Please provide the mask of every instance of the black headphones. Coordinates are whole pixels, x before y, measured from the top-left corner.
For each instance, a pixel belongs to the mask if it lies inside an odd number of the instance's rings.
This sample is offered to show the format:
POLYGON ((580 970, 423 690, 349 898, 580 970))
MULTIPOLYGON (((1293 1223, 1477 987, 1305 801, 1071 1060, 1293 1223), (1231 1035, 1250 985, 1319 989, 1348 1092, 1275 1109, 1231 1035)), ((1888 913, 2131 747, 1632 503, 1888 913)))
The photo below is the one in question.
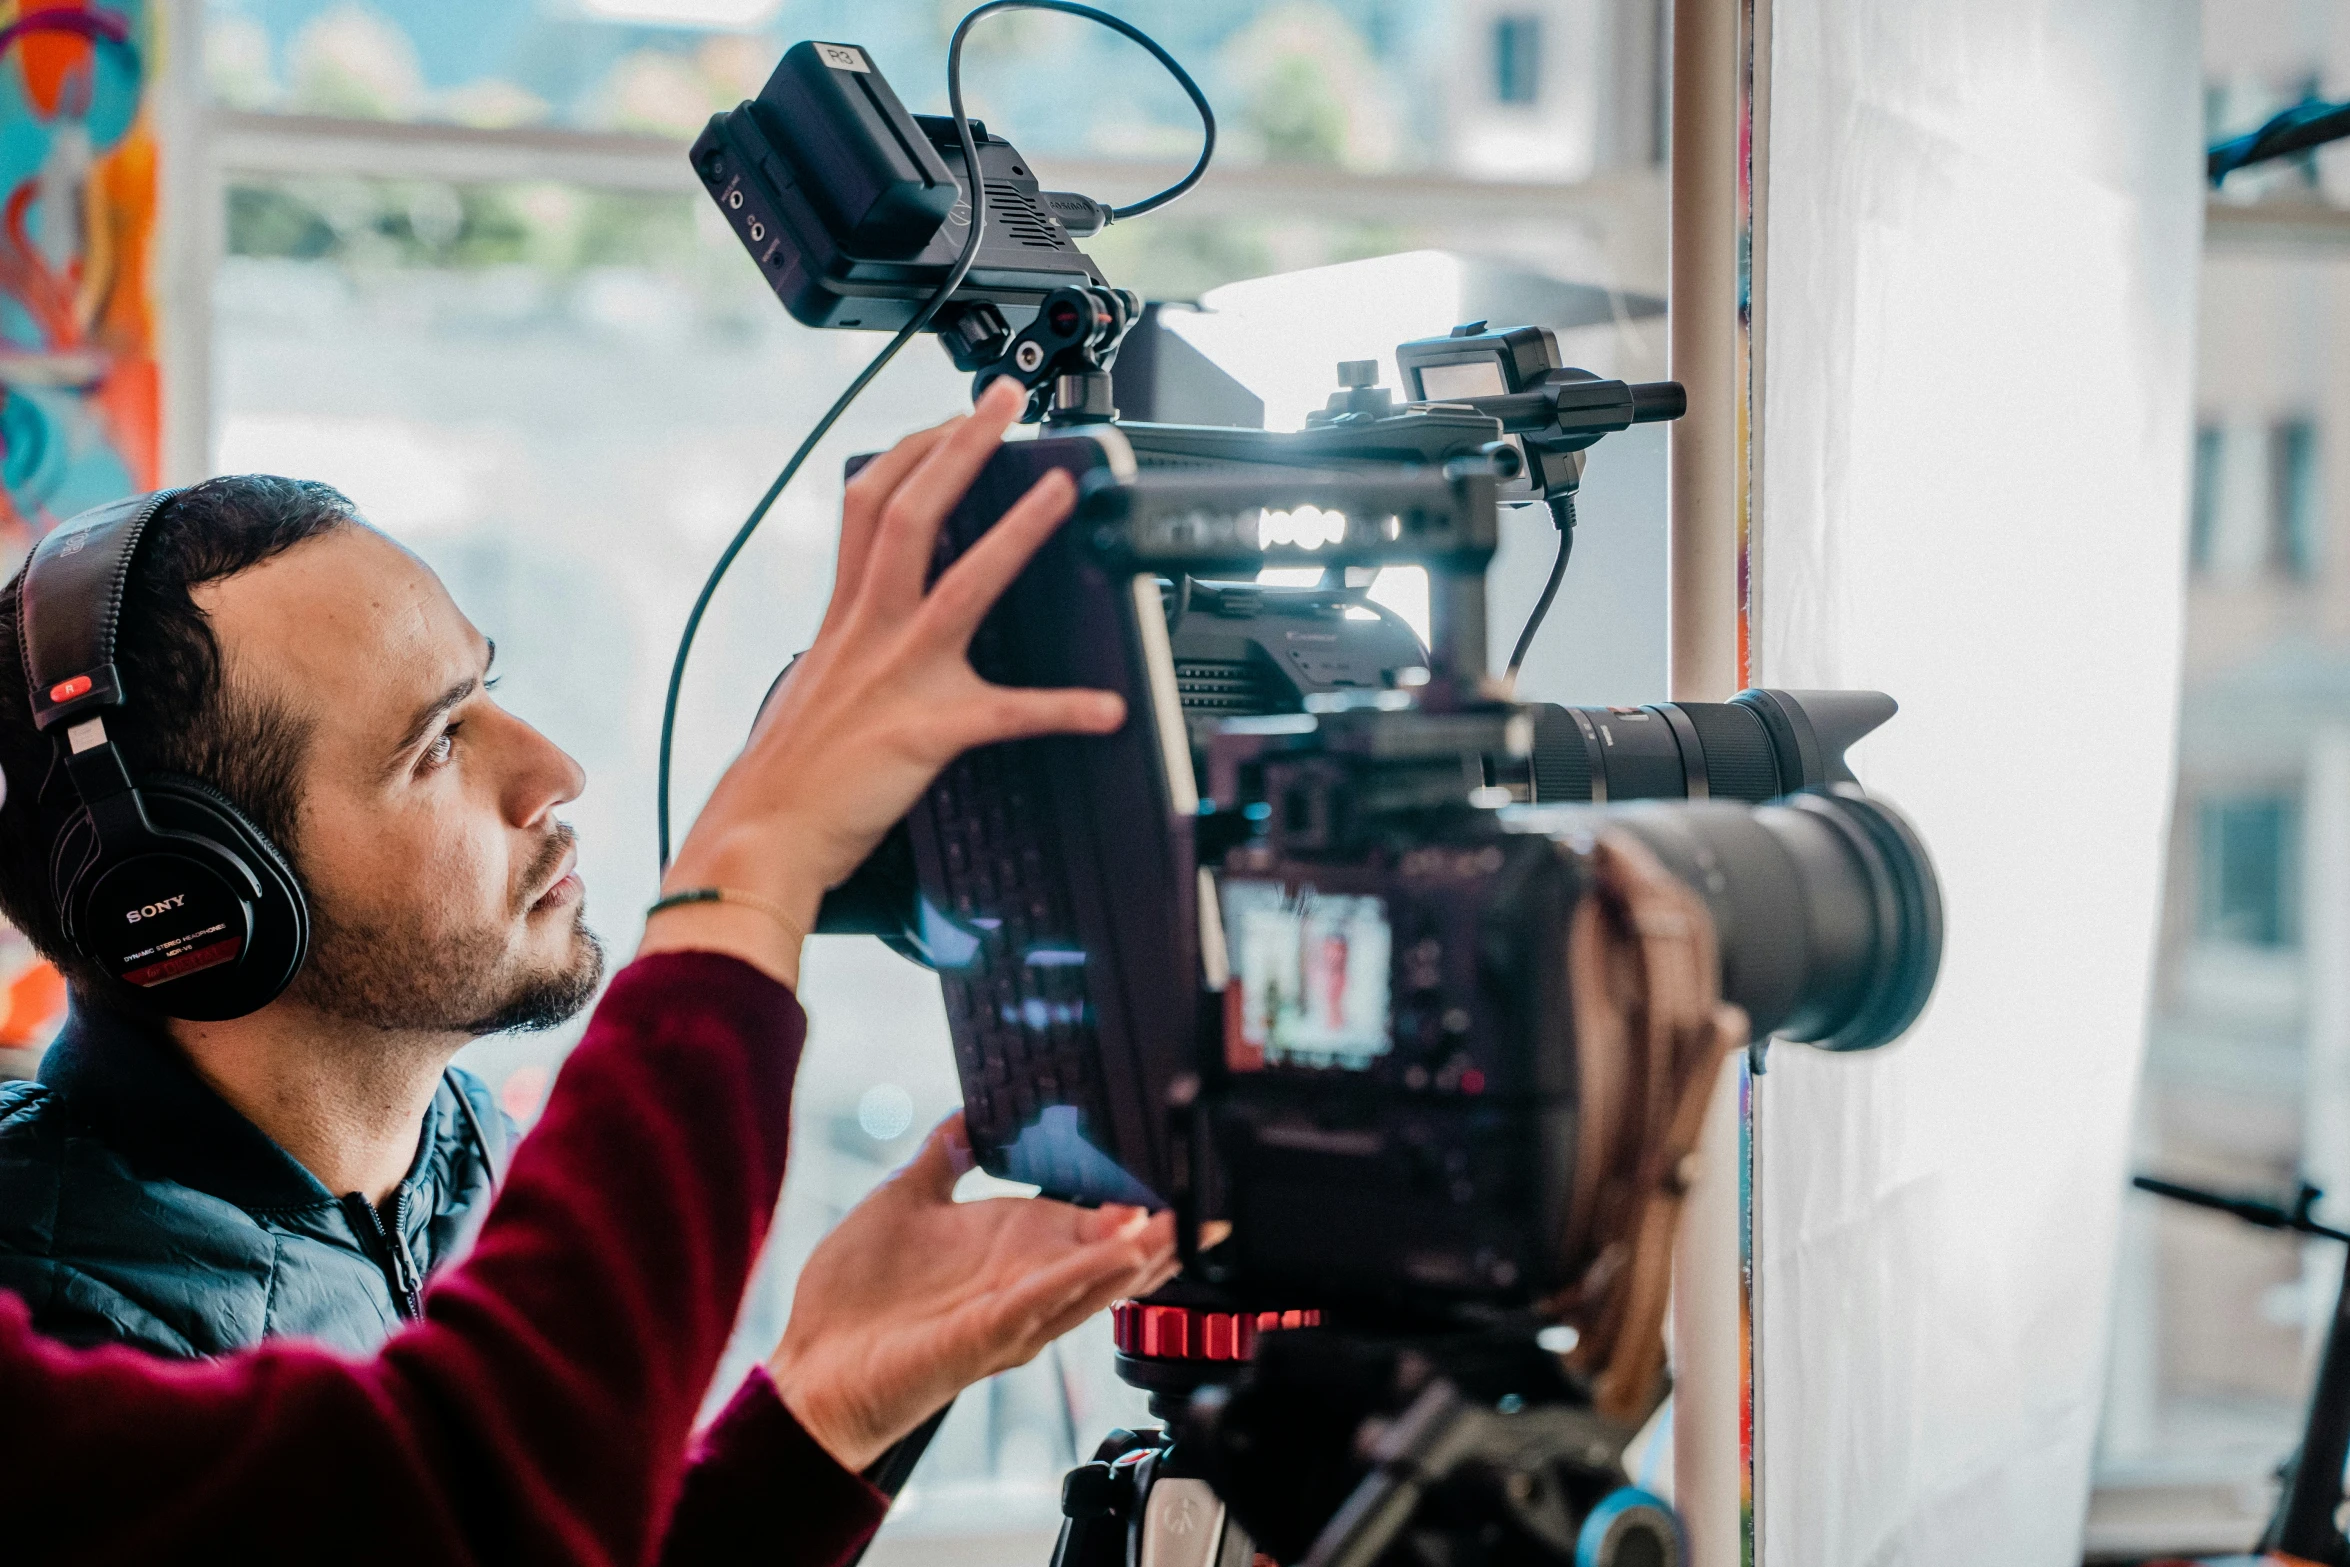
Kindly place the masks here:
POLYGON ((277 846, 227 798, 198 780, 169 774, 135 780, 107 730, 103 711, 126 701, 114 656, 124 591, 135 552, 150 521, 182 491, 168 489, 86 510, 43 537, 23 569, 19 615, 20 652, 36 727, 57 733, 58 758, 85 807, 58 837, 51 858, 51 888, 68 941, 80 955, 144 1009, 183 1019, 213 1022, 252 1014, 281 994, 299 969, 310 942, 310 915, 299 883, 277 846))

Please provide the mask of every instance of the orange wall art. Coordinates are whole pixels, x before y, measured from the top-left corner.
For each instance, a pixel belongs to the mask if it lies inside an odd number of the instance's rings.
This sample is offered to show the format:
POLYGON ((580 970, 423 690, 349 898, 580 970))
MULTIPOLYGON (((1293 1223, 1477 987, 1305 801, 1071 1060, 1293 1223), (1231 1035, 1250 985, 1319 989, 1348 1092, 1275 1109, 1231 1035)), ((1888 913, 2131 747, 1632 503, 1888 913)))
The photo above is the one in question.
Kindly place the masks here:
POLYGON ((12 565, 40 533, 83 508, 155 486, 159 459, 159 384, 150 278, 156 210, 156 152, 149 105, 155 21, 145 0, 0 0, 0 561, 12 565))

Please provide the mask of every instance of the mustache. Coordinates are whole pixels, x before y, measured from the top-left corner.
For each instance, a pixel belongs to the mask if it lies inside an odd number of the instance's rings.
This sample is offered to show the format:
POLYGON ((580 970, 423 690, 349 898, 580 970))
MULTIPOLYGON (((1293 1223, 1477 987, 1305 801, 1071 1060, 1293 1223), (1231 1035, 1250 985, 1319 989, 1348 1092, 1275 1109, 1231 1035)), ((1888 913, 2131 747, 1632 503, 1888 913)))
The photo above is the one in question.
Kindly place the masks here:
POLYGON ((576 846, 577 834, 569 824, 556 823, 550 831, 547 840, 533 857, 522 878, 515 904, 517 914, 525 911, 546 892, 561 862, 576 846))

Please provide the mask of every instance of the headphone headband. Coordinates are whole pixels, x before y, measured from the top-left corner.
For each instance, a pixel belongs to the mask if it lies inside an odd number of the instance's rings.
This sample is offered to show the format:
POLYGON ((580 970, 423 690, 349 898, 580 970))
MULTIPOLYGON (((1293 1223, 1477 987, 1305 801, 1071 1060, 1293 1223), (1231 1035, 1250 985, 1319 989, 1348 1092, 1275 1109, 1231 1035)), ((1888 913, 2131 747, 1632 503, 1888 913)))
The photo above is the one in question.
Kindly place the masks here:
POLYGON ((150 521, 180 490, 151 492, 86 510, 52 531, 39 542, 25 566, 20 591, 20 651, 34 723, 41 730, 91 710, 118 705, 126 698, 114 660, 121 606, 134 554, 150 521))

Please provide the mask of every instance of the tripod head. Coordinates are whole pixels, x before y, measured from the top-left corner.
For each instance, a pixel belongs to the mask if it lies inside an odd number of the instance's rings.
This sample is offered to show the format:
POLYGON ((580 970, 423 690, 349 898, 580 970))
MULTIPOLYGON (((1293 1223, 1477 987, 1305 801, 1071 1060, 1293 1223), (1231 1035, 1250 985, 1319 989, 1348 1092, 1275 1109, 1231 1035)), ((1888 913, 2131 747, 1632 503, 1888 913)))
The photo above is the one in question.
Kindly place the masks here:
POLYGON ((1159 1390, 1153 1401, 1171 1430, 1115 1433, 1064 1484, 1065 1524, 1054 1567, 1164 1567, 1270 1559, 1303 1567, 1396 1567, 1434 1561, 1520 1567, 1680 1567, 1687 1554, 1670 1506, 1627 1483, 1622 1457, 1633 1429, 1602 1416, 1531 1324, 1434 1334, 1319 1327, 1287 1312, 1288 1326, 1246 1334, 1246 1316, 1138 1304, 1120 1308, 1120 1375, 1159 1390))

